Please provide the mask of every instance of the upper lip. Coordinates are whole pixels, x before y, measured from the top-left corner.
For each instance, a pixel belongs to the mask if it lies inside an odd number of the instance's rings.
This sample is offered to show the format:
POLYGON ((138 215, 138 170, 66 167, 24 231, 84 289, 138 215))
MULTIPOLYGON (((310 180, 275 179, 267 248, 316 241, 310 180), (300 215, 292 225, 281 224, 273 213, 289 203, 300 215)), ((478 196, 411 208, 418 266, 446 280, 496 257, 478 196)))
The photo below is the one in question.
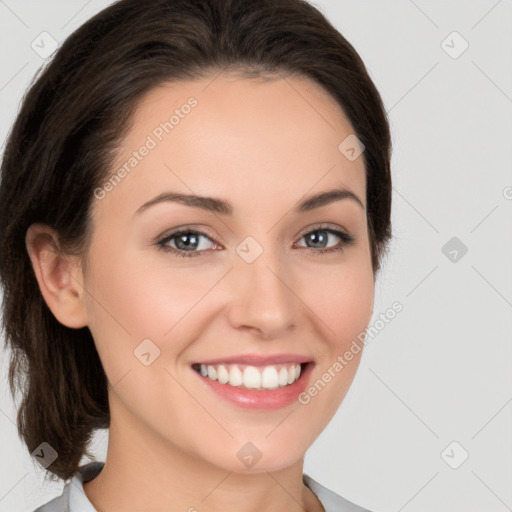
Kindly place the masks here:
POLYGON ((238 363, 242 364, 258 366, 270 365, 290 362, 299 364, 303 363, 312 362, 312 357, 296 354, 280 354, 272 355, 250 354, 245 354, 243 355, 239 355, 200 361, 195 364, 215 365, 224 363, 229 364, 234 364, 238 363))

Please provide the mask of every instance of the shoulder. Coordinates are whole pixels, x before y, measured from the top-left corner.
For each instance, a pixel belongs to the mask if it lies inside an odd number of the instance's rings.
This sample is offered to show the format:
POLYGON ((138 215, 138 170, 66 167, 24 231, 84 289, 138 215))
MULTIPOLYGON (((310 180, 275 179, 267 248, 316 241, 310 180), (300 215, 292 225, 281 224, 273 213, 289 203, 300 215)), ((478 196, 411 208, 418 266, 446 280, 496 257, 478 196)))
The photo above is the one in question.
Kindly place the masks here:
POLYGON ((55 498, 43 505, 34 510, 34 512, 69 512, 69 496, 68 498, 69 490, 69 484, 67 484, 62 495, 55 498))
POLYGON ((303 481, 307 487, 309 487, 316 495, 322 504, 326 512, 371 512, 343 498, 337 494, 323 486, 307 474, 303 474, 303 481))
POLYGON ((34 512, 95 512, 83 489, 83 484, 98 475, 105 463, 95 461, 80 467, 74 477, 65 484, 62 494, 34 510, 34 512))

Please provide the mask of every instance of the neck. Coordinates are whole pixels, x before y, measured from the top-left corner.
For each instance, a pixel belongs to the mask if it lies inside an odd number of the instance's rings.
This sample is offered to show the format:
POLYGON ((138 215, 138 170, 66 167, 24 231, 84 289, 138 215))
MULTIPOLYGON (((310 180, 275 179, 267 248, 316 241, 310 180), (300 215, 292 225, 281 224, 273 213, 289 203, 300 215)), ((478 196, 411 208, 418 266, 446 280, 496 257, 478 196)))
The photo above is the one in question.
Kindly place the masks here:
POLYGON ((98 476, 84 485, 84 491, 95 508, 104 512, 114 512, 130 510, 144 510, 159 511, 178 510, 193 512, 204 509, 214 512, 218 511, 257 512, 276 512, 284 510, 302 512, 323 512, 323 508, 317 497, 302 481, 303 467, 303 458, 290 466, 279 470, 241 473, 217 467, 148 430, 146 425, 142 425, 129 415, 121 417, 111 416, 108 450, 104 467, 98 476))

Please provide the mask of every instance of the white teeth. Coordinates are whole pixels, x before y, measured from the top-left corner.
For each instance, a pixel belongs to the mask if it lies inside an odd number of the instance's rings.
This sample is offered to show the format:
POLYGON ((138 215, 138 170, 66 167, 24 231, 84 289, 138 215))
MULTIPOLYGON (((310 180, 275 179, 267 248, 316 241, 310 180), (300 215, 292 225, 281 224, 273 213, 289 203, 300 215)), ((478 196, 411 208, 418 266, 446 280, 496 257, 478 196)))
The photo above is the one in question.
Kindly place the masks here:
POLYGON ((243 382, 245 387, 251 389, 256 389, 261 387, 261 375, 257 368, 253 366, 247 366, 243 373, 243 382))
POLYGON ((225 367, 224 365, 219 365, 217 371, 217 378, 220 383, 224 384, 228 382, 229 382, 229 373, 225 367))
POLYGON ((268 366, 270 367, 265 367, 262 373, 262 387, 269 389, 273 389, 278 387, 278 376, 276 368, 273 366, 268 366))
POLYGON ((280 370, 278 377, 279 384, 280 386, 284 386, 287 385, 288 377, 288 372, 285 367, 282 367, 280 370))
POLYGON ((217 372, 214 366, 210 365, 208 365, 207 368, 207 373, 209 378, 213 380, 216 380, 217 378, 217 372))
POLYGON ((240 369, 236 366, 234 368, 232 367, 229 373, 229 385, 235 386, 239 386, 243 384, 243 375, 240 369))
POLYGON ((300 364, 292 364, 288 363, 284 365, 270 365, 262 367, 257 367, 249 365, 244 367, 242 371, 237 364, 225 365, 226 364, 215 365, 208 365, 200 364, 199 371, 203 377, 207 377, 213 380, 217 380, 222 384, 226 384, 237 387, 242 386, 248 389, 266 389, 270 390, 289 385, 296 381, 299 377, 301 372, 301 368, 300 364))
POLYGON ((295 366, 293 366, 289 369, 288 374, 288 384, 289 384, 293 383, 295 379, 295 375, 296 371, 295 370, 295 366))

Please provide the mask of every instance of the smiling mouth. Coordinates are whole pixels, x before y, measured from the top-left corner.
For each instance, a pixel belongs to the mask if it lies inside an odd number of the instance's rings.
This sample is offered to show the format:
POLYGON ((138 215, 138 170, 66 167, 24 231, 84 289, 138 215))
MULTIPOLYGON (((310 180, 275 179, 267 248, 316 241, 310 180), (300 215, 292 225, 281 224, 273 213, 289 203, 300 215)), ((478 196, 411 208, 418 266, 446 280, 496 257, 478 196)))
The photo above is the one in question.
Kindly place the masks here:
POLYGON ((192 367, 195 371, 204 377, 226 385, 243 389, 258 390, 272 390, 282 388, 291 385, 299 379, 308 365, 312 364, 311 362, 301 363, 292 363, 282 363, 271 365, 263 365, 259 366, 243 364, 206 364, 194 363, 192 367))

